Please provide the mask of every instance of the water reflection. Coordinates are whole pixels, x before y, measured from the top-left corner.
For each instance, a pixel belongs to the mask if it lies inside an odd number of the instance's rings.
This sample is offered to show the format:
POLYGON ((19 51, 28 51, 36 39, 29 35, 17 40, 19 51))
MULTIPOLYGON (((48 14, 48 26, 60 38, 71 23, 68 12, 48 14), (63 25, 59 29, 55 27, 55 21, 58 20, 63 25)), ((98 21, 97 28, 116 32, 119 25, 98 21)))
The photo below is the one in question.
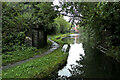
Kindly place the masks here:
POLYGON ((104 55, 104 54, 97 49, 92 47, 94 43, 89 42, 83 43, 81 43, 80 39, 80 35, 74 34, 72 34, 71 37, 70 37, 66 39, 63 40, 67 41, 71 41, 69 53, 69 56, 68 57, 66 66, 62 69, 58 71, 58 76, 61 76, 59 77, 57 77, 57 79, 61 77, 67 79, 70 78, 68 79, 73 79, 90 78, 107 78, 108 80, 112 80, 112 79, 116 80, 120 80, 120 63, 117 62, 113 59, 104 55))
MULTIPOLYGON (((74 43, 72 44, 70 44, 69 57, 68 55, 67 64, 62 70, 59 70, 58 75, 62 77, 62 76, 66 76, 69 77, 74 74, 74 71, 80 74, 81 73, 83 73, 77 70, 74 70, 76 65, 78 65, 78 63, 77 62, 84 59, 82 58, 85 56, 84 51, 82 45, 83 47, 82 43, 80 43, 78 42, 79 34, 73 34, 69 36, 71 36, 71 38, 74 38, 74 43)), ((79 64, 79 67, 83 67, 84 66, 79 64)))
POLYGON ((93 78, 119 78, 120 70, 120 63, 118 63, 113 59, 109 57, 108 57, 97 49, 96 48, 92 48, 90 44, 91 43, 85 43, 87 44, 83 44, 83 45, 85 52, 86 56, 85 54, 85 59, 81 61, 78 61, 78 63, 80 63, 85 67, 80 68, 76 68, 79 70, 84 71, 84 74, 80 75, 76 75, 77 79, 78 77, 93 78))

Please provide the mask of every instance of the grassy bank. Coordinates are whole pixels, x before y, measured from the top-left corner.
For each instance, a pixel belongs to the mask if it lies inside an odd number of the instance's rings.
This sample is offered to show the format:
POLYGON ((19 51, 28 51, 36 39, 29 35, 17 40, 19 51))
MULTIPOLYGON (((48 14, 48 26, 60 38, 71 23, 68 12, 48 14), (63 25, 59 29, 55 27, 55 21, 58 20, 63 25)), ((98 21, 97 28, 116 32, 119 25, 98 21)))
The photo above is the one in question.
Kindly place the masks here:
POLYGON ((68 34, 63 34, 53 35, 47 36, 50 38, 61 45, 65 44, 67 42, 62 41, 62 38, 66 37, 71 34, 73 33, 66 33, 68 34))
MULTIPOLYGON (((68 54, 65 54, 65 53, 61 51, 61 45, 60 48, 59 48, 51 53, 45 56, 43 56, 40 58, 35 59, 24 63, 18 66, 5 70, 1 71, 3 72, 2 75, 3 73, 2 77, 5 79, 6 78, 41 78, 39 79, 48 77, 52 76, 52 73, 58 71, 59 68, 66 63, 67 58, 68 54)), ((63 44, 62 40, 61 42, 61 37, 65 37, 69 34, 63 34, 65 35, 59 34, 61 35, 51 36, 52 40, 54 40, 60 44, 63 44), (59 40, 55 38, 57 38, 60 37, 60 39, 59 40)))
POLYGON ((7 52, 7 54, 2 54, 2 65, 7 65, 8 64, 17 62, 23 60, 27 59, 34 56, 35 55, 41 54, 42 53, 49 49, 49 46, 52 44, 49 40, 48 42, 48 46, 44 47, 46 48, 37 49, 34 47, 23 47, 25 46, 21 47, 20 45, 21 48, 16 49, 16 51, 7 52))
POLYGON ((57 70, 60 66, 60 65, 64 64, 65 60, 66 62, 67 54, 64 54, 63 51, 62 53, 60 48, 56 50, 50 54, 49 54, 46 56, 44 56, 40 58, 33 60, 30 61, 20 65, 16 67, 14 67, 5 71, 3 71, 3 78, 44 78, 52 75, 52 72, 57 71, 57 70))
MULTIPOLYGON (((96 47, 97 46, 98 47, 99 45, 102 45, 102 44, 99 44, 100 41, 96 42, 96 38, 92 37, 89 36, 90 34, 86 32, 85 32, 85 30, 83 30, 81 27, 79 31, 81 36, 81 40, 82 42, 87 43, 89 42, 90 45, 92 45, 93 47, 96 47), (99 45, 98 45, 99 44, 99 45)), ((120 47, 119 46, 113 46, 108 48, 108 49, 105 51, 105 55, 114 59, 117 60, 118 62, 120 62, 120 47)), ((103 46, 104 47, 104 46, 103 46)))

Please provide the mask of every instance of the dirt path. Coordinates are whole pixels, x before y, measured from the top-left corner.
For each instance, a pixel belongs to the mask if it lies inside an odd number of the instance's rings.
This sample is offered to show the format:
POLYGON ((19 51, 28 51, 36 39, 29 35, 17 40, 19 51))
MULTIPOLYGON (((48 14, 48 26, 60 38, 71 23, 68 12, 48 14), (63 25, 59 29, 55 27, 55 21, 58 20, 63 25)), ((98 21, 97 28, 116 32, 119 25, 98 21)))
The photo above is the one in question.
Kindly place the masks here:
POLYGON ((28 59, 22 61, 16 62, 15 63, 6 65, 7 66, 2 66, 2 69, 7 69, 11 67, 14 67, 21 64, 34 59, 44 56, 52 52, 58 48, 59 46, 59 44, 58 44, 52 40, 51 39, 47 39, 50 40, 52 42, 52 46, 51 47, 48 51, 43 53, 44 54, 36 55, 28 59))

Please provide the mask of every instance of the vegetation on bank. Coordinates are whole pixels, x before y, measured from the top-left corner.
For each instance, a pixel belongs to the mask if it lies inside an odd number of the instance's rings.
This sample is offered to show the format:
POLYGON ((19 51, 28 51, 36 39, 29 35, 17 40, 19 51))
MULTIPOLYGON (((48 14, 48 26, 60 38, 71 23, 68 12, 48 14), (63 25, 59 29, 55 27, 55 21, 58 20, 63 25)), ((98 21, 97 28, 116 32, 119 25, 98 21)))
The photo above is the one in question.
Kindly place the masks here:
MULTIPOLYGON (((88 2, 84 3, 75 2, 77 3, 72 2, 64 3, 61 4, 62 8, 66 13, 69 12, 73 15, 73 17, 78 17, 79 18, 77 18, 78 22, 77 24, 81 27, 83 28, 83 34, 84 32, 86 37, 87 35, 88 41, 90 41, 94 42, 96 46, 101 46, 109 50, 105 53, 108 55, 113 57, 118 60, 120 57, 120 27, 120 3, 118 2, 98 2, 92 3, 88 2), (70 7, 72 9, 66 9, 70 7), (73 7, 70 6, 75 6, 73 7)), ((73 19, 74 22, 74 18, 73 19)))
POLYGON ((34 56, 35 55, 41 54, 48 50, 48 48, 49 50, 52 43, 48 40, 48 45, 46 47, 38 49, 34 47, 26 47, 25 45, 21 46, 17 46, 16 49, 17 47, 16 51, 7 52, 6 54, 2 54, 2 60, 3 58, 2 62, 2 65, 6 65, 11 63, 11 64, 19 61, 27 59, 34 56))
POLYGON ((118 47, 114 47, 114 46, 110 48, 106 51, 106 55, 111 57, 115 59, 119 62, 120 62, 120 48, 118 47))
POLYGON ((40 54, 47 50, 49 47, 49 43, 47 40, 47 34, 52 35, 63 33, 65 33, 68 31, 69 31, 71 24, 66 21, 63 17, 64 16, 58 15, 60 13, 54 10, 55 6, 50 6, 53 4, 51 3, 28 3, 24 2, 20 3, 11 3, 5 2, 3 3, 2 4, 2 27, 3 25, 2 32, 2 49, 3 65, 7 65, 7 64, 16 62, 22 60, 27 59, 35 55, 40 54), (32 46, 29 46, 30 45, 32 46))
POLYGON ((67 37, 71 34, 73 33, 65 33, 67 34, 63 34, 53 35, 49 35, 48 37, 61 45, 65 44, 67 42, 62 41, 63 38, 67 37))
MULTIPOLYGON (((38 3, 28 3, 24 2, 20 3, 11 3, 5 2, 3 3, 2 4, 2 28, 2 44, 3 48, 2 51, 3 61, 3 65, 7 65, 7 64, 16 62, 22 60, 27 59, 35 55, 40 54, 41 54, 48 49, 49 49, 47 46, 47 43, 49 47, 49 43, 51 42, 47 42, 47 37, 48 33, 50 35, 61 34, 59 37, 61 36, 64 37, 62 34, 68 32, 69 32, 70 28, 71 28, 71 24, 66 21, 63 16, 60 15, 60 12, 55 10, 55 6, 53 6, 53 3, 38 3), (30 43, 25 43, 28 41, 33 44, 28 45, 26 45, 30 43)), ((26 62, 25 63, 15 67, 7 69, 8 70, 3 70, 3 78, 36 78, 34 77, 42 78, 51 75, 51 73, 56 71, 60 66, 58 65, 63 65, 65 62, 67 58, 67 54, 64 54, 61 50, 61 46, 60 48, 49 54, 40 58, 26 62)), ((62 39, 57 40, 58 39, 53 39, 51 40, 55 40, 60 44, 64 44, 65 43, 60 40, 62 39)))
MULTIPOLYGON (((67 58, 68 54, 65 54, 65 53, 61 51, 61 45, 60 48, 59 48, 51 53, 45 56, 43 56, 39 58, 32 60, 29 61, 24 63, 12 68, 6 69, 8 70, 3 70, 3 79, 6 78, 42 78, 51 77, 53 73, 57 71, 60 67, 66 63, 67 58)), ((62 43, 61 39, 59 40, 55 39, 59 37, 60 38, 64 37, 68 36, 69 32, 68 34, 65 34, 61 35, 63 34, 51 36, 52 40, 54 40, 58 42, 59 44, 63 44, 63 41, 62 43)))
POLYGON ((53 3, 45 2, 47 3, 31 3, 33 2, 28 3, 24 2, 20 3, 13 3, 5 2, 3 3, 2 4, 2 47, 3 45, 2 53, 5 54, 8 52, 15 51, 16 46, 23 46, 21 45, 25 44, 26 37, 29 37, 35 40, 32 40, 32 46, 39 48, 44 47, 47 45, 47 36, 48 34, 52 34, 65 33, 69 31, 71 27, 71 24, 66 21, 63 16, 60 15, 59 12, 54 9, 56 7, 51 5, 53 5, 53 3))
POLYGON ((61 48, 58 49, 51 53, 47 55, 40 58, 38 58, 34 60, 32 60, 18 66, 5 70, 3 70, 2 75, 3 73, 2 77, 5 78, 43 78, 51 76, 53 72, 57 71, 60 67, 61 66, 65 63, 67 58, 67 54, 64 54, 61 50, 61 48))
MULTIPOLYGON (((108 48, 106 48, 106 50, 104 52, 106 55, 113 58, 119 62, 120 62, 120 48, 117 46, 112 46, 108 48)), ((92 47, 98 48, 99 47, 98 43, 95 43, 95 39, 90 37, 89 35, 88 37, 89 33, 84 32, 84 30, 82 26, 79 31, 80 31, 81 38, 79 38, 83 41, 81 42, 88 43, 89 42, 90 43, 92 47)), ((104 48, 104 47, 103 46, 103 48, 104 48)), ((101 50, 101 49, 100 48, 100 50, 101 50)))

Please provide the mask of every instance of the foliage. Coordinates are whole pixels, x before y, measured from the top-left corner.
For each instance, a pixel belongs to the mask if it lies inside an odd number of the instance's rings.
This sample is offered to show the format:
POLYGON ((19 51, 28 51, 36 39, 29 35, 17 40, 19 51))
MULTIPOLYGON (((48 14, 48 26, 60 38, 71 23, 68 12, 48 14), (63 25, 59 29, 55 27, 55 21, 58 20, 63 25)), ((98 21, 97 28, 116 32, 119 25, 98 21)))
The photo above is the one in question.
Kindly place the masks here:
POLYGON ((55 18, 53 23, 48 26, 52 26, 50 27, 52 28, 48 29, 48 34, 50 35, 55 34, 64 33, 62 34, 69 32, 70 28, 71 28, 71 24, 64 19, 63 16, 57 16, 59 17, 55 18))
POLYGON ((23 7, 24 3, 8 3, 4 2, 6 3, 2 3, 2 19, 3 31, 4 35, 5 33, 8 34, 15 32, 20 32, 25 30, 28 25, 27 23, 30 17, 32 17, 30 11, 29 13, 29 8, 27 12, 26 10, 28 7, 26 5, 24 6, 23 7))
POLYGON ((118 47, 112 46, 112 47, 108 49, 106 53, 108 55, 106 56, 111 56, 112 57, 118 61, 120 62, 120 47, 118 47))
POLYGON ((56 28, 57 28, 56 32, 59 33, 64 33, 70 30, 71 26, 71 24, 66 21, 63 17, 64 16, 60 16, 56 18, 54 24, 56 24, 56 28))
MULTIPOLYGON (((2 3, 2 23, 3 27, 2 31, 3 37, 2 35, 3 39, 3 53, 5 53, 11 51, 15 51, 14 46, 17 45, 19 46, 20 45, 24 44, 25 37, 27 36, 26 33, 30 31, 31 33, 31 29, 34 28, 39 28, 39 30, 46 31, 50 32, 48 31, 50 30, 52 26, 49 25, 55 20, 53 19, 57 17, 57 12, 55 11, 53 6, 52 5, 51 7, 52 3, 34 3, 30 2, 30 3, 25 2, 19 3, 15 2, 9 3, 10 2, 6 2, 2 3)), ((46 41, 47 43, 47 40, 46 41)))
POLYGON ((90 38, 98 45, 96 46, 101 45, 104 47, 108 49, 109 50, 105 53, 108 55, 113 57, 118 60, 120 58, 119 53, 120 55, 119 51, 119 48, 115 49, 117 48, 112 48, 112 46, 115 47, 119 47, 120 45, 120 35, 119 37, 120 29, 120 20, 119 22, 120 14, 119 16, 120 10, 120 6, 118 2, 116 3, 112 3, 106 2, 108 3, 104 2, 102 3, 98 2, 100 3, 91 3, 93 4, 89 3, 81 4, 81 8, 83 5, 84 7, 80 9, 82 9, 81 14, 87 19, 83 19, 83 22, 82 20, 81 25, 85 27, 86 32, 88 33, 89 38, 90 38), (110 51, 112 52, 109 52, 110 51))
POLYGON ((8 65, 8 64, 17 62, 23 60, 27 59, 34 56, 34 55, 38 55, 39 53, 39 55, 43 53, 50 48, 50 47, 52 43, 48 40, 48 45, 46 47, 38 49, 34 47, 27 47, 24 45, 19 46, 21 45, 15 45, 12 47, 16 50, 14 51, 7 52, 4 54, 2 54, 2 60, 3 58, 2 62, 3 64, 1 65, 8 65))
POLYGON ((4 53, 8 51, 15 51, 17 46, 22 45, 24 44, 25 34, 24 32, 19 32, 21 33, 12 33, 8 35, 10 36, 4 37, 3 35, 3 42, 2 40, 3 44, 3 51, 2 49, 3 53, 4 53))
POLYGON ((36 48, 30 47, 28 48, 19 46, 18 48, 18 45, 16 51, 6 52, 6 54, 3 54, 2 57, 3 61, 2 59, 3 65, 5 65, 16 62, 22 60, 32 57, 34 55, 38 54, 37 50, 38 51, 36 48), (23 49, 20 49, 21 48, 23 49))
POLYGON ((62 41, 62 38, 67 37, 69 37, 67 36, 71 34, 72 33, 68 33, 64 34, 53 35, 47 36, 49 37, 54 41, 60 44, 61 45, 68 44, 66 42, 62 41))
MULTIPOLYGON (((83 3, 75 2, 69 2, 67 3, 61 3, 62 8, 62 12, 63 11, 72 15, 73 16, 73 20, 77 19, 79 23, 78 23, 80 27, 82 27, 84 34, 85 32, 85 36, 87 35, 88 37, 87 38, 92 41, 98 46, 99 45, 101 45, 106 48, 110 49, 113 47, 111 46, 118 47, 120 46, 120 34, 119 36, 120 30, 120 19, 119 21, 120 15, 119 16, 120 12, 120 7, 119 2, 96 2, 92 3, 88 2, 85 3, 81 2, 83 3)), ((114 53, 112 53, 115 57, 119 56, 114 53)), ((119 50, 113 49, 116 50, 116 53, 120 53, 117 51, 119 50)))
POLYGON ((25 33, 28 28, 28 23, 27 25, 28 20, 31 15, 30 11, 29 13, 29 8, 28 10, 25 14, 25 10, 26 10, 28 6, 24 5, 26 6, 22 6, 25 4, 23 3, 8 3, 4 2, 3 4, 2 2, 2 24, 3 26, 2 31, 3 37, 2 35, 3 39, 2 37, 3 41, 2 39, 3 47, 3 53, 7 52, 8 51, 13 51, 17 50, 13 47, 16 45, 16 46, 19 45, 17 46, 24 44, 25 37, 25 33))
POLYGON ((50 28, 47 24, 52 22, 56 16, 56 12, 54 11, 52 5, 51 7, 51 3, 24 3, 26 2, 20 3, 15 2, 9 3, 10 2, 6 2, 2 3, 2 24, 3 26, 2 31, 3 37, 2 35, 3 50, 2 48, 3 54, 3 64, 13 63, 18 61, 26 59, 38 54, 40 54, 49 48, 45 47, 46 49, 42 48, 39 50, 33 47, 26 47, 26 45, 24 43, 26 35, 26 32, 32 28, 38 26, 42 27, 41 30, 45 29, 49 29, 50 28), (45 23, 44 26, 39 25, 41 24, 43 24, 41 23, 45 23), (42 52, 37 53, 36 50, 42 52), (46 10, 44 9, 45 7, 46 9, 46 10), (39 23, 36 23, 37 22, 39 23))
POLYGON ((45 2, 46 3, 42 2, 44 3, 41 2, 39 3, 30 3, 32 4, 34 13, 32 15, 34 16, 31 17, 30 24, 35 26, 32 27, 35 28, 40 28, 40 30, 47 31, 49 29, 51 29, 51 25, 50 27, 51 24, 57 16, 57 12, 53 9, 55 8, 51 6, 52 4, 53 3, 49 3, 45 2))
MULTIPOLYGON (((57 71, 60 67, 61 66, 65 64, 67 57, 68 54, 64 54, 61 50, 61 48, 60 48, 47 55, 40 58, 35 59, 27 62, 20 65, 6 70, 2 70, 3 72, 3 79, 6 78, 38 78, 42 79, 40 78, 46 78, 46 76, 48 80, 48 77, 51 77, 53 72, 57 71)), ((61 44, 60 40, 57 42, 61 44)), ((65 36, 66 34, 62 35, 60 36, 65 36)))

